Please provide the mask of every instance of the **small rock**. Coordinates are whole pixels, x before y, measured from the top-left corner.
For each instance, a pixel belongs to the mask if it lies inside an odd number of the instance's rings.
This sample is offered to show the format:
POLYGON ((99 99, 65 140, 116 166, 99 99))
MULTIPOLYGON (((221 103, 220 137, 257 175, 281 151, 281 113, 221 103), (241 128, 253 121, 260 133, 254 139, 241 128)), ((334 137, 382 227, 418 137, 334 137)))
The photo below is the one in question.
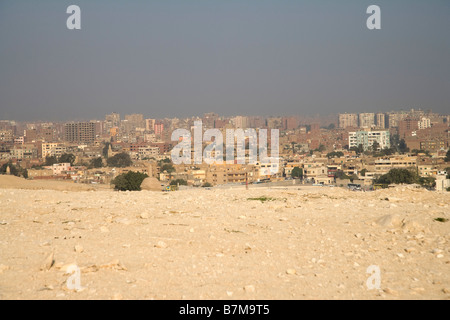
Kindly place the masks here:
POLYGON ((156 245, 154 246, 157 248, 167 248, 167 244, 166 243, 162 241, 158 241, 156 245))
POLYGON ((195 229, 194 231, 194 228, 192 228, 188 231, 191 233, 194 233, 195 229))
POLYGON ((226 293, 228 297, 231 297, 233 294, 233 292, 231 291, 227 291, 226 293))
POLYGON ((54 252, 53 252, 48 255, 40 269, 43 271, 47 271, 51 269, 55 262, 54 257, 54 252))
POLYGON ((296 270, 294 269, 287 269, 286 272, 286 274, 291 275, 295 275, 296 274, 296 270))
POLYGON ((249 293, 254 293, 256 289, 255 288, 253 285, 246 285, 244 288, 245 291, 249 293))
POLYGON ((74 251, 77 253, 81 253, 85 250, 84 249, 81 245, 77 245, 74 247, 74 251))
POLYGON ((444 288, 443 287, 442 292, 446 294, 450 294, 450 288, 444 288))
POLYGON ((444 255, 440 254, 439 254, 435 257, 439 259, 444 257, 444 255))
POLYGON ((398 295, 398 292, 392 289, 388 288, 387 288, 383 290, 386 294, 388 294, 396 296, 398 295))
POLYGON ((142 213, 140 216, 141 219, 148 219, 149 217, 148 213, 142 213))

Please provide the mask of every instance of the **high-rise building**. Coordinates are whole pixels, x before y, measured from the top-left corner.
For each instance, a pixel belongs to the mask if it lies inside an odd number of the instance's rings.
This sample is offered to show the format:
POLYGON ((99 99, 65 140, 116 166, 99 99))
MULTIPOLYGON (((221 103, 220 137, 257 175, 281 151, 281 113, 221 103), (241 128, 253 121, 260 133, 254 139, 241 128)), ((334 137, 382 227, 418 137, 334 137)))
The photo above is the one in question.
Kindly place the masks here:
POLYGON ((375 114, 373 113, 360 113, 359 116, 359 127, 362 128, 371 128, 375 127, 375 114))
POLYGON ((155 131, 154 130, 154 127, 156 120, 154 119, 145 119, 145 127, 146 131, 151 132, 155 131))
POLYGON ((156 135, 162 135, 162 134, 164 130, 164 124, 160 122, 159 123, 155 123, 154 127, 154 131, 156 135))
POLYGON ((105 120, 108 125, 108 129, 112 128, 113 127, 119 127, 121 119, 120 118, 120 114, 116 113, 113 113, 109 115, 106 115, 105 120))
POLYGON ((344 114, 339 114, 339 128, 343 128, 352 127, 357 128, 358 126, 358 115, 353 113, 350 114, 346 113, 344 114))
POLYGON ((386 115, 383 113, 377 113, 376 116, 376 127, 379 129, 385 129, 386 127, 386 115))
POLYGON ((145 128, 145 123, 144 116, 141 114, 133 114, 129 115, 125 115, 125 120, 127 120, 131 127, 135 128, 133 129, 140 128, 145 128))
POLYGON ((244 129, 248 127, 248 120, 246 116, 235 116, 237 117, 233 118, 234 125, 236 129, 244 129))
POLYGON ((89 143, 94 142, 95 138, 95 123, 91 122, 81 122, 77 123, 66 123, 64 129, 64 133, 65 141, 70 142, 78 142, 89 143))

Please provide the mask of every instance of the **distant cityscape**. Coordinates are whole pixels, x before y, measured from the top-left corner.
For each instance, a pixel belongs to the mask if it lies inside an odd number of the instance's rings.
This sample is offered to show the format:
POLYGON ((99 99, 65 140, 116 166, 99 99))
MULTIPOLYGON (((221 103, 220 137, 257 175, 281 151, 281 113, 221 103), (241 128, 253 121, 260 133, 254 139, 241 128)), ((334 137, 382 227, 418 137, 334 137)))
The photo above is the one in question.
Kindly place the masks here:
POLYGON ((350 177, 360 185, 373 187, 375 179, 393 168, 413 168, 421 177, 438 178, 450 165, 445 160, 450 141, 450 115, 435 114, 431 111, 413 110, 407 111, 395 111, 384 113, 346 113, 327 116, 305 117, 300 116, 278 117, 244 116, 224 117, 214 113, 206 113, 202 117, 161 119, 146 118, 143 114, 133 114, 122 116, 116 112, 106 115, 104 120, 94 120, 82 122, 18 122, 10 120, 0 120, 0 164, 5 172, 10 173, 12 166, 26 172, 26 177, 32 179, 68 179, 81 183, 102 183, 107 184, 119 174, 128 171, 139 171, 164 181, 182 179, 192 186, 253 183, 291 179, 293 168, 301 168, 302 183, 309 183, 325 185, 342 184, 340 180, 350 177), (234 163, 190 165, 172 165, 169 170, 161 164, 170 161, 170 152, 178 141, 171 141, 171 133, 176 129, 193 130, 194 121, 202 120, 204 130, 214 128, 221 130, 224 134, 227 129, 278 129, 280 134, 280 171, 274 175, 269 173, 259 164, 254 165, 234 163), (132 161, 125 167, 111 165, 108 159, 118 154, 127 154, 132 161))

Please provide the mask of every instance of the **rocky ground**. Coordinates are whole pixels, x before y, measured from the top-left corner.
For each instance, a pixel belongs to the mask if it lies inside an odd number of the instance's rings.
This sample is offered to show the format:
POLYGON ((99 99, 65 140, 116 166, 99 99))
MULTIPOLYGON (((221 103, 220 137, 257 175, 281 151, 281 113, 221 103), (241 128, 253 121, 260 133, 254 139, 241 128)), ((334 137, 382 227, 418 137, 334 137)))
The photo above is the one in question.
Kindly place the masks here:
POLYGON ((0 184, 0 299, 450 299, 450 220, 450 193, 439 193, 402 187, 372 192, 353 192, 339 188, 293 186, 281 188, 196 189, 165 193, 148 191, 134 192, 118 192, 96 188, 92 190, 74 189, 72 184, 56 185, 46 189, 29 187, 29 182, 2 178, 0 184), (367 268, 374 265, 380 268, 380 289, 369 290, 367 268), (71 269, 80 271, 80 290, 69 289, 67 285, 71 269))

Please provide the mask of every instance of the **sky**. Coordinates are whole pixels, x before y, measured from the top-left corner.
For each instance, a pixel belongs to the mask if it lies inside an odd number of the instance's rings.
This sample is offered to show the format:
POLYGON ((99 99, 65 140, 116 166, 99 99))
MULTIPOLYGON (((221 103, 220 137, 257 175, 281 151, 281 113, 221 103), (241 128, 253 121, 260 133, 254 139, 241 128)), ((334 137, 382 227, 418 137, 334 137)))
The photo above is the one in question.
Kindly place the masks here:
POLYGON ((106 114, 113 112, 124 114, 141 113, 150 118, 201 116, 205 112, 215 112, 222 116, 243 115, 272 116, 330 114, 346 112, 378 112, 415 108, 448 114, 450 109, 450 0, 419 1, 415 0, 315 0, 152 0, 142 1, 58 0, 50 1, 0 0, 0 120, 33 121, 55 121, 103 119, 106 114), (81 30, 69 30, 66 25, 68 5, 78 5, 81 10, 81 30), (369 30, 365 24, 369 16, 366 11, 371 4, 381 7, 381 30, 369 30))

